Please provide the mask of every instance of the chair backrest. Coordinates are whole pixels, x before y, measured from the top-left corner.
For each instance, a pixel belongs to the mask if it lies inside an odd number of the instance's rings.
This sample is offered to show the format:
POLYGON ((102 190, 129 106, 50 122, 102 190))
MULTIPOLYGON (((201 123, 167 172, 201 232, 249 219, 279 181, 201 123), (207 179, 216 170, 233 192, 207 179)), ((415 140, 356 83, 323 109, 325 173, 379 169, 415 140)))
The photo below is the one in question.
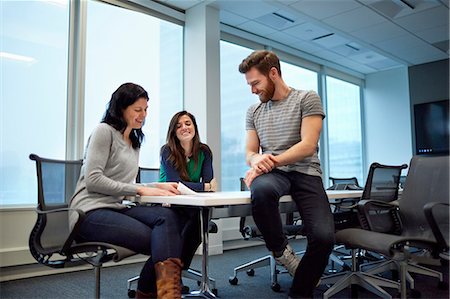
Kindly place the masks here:
POLYGON ((449 203, 449 155, 442 156, 414 156, 411 161, 410 166, 402 194, 402 198, 399 201, 399 206, 403 227, 402 235, 420 237, 434 240, 433 234, 426 219, 423 208, 426 203, 431 202, 449 203))
POLYGON ((343 178, 329 177, 333 185, 329 187, 328 190, 361 190, 364 189, 360 186, 356 177, 347 178, 343 178))
POLYGON ((136 179, 136 183, 143 183, 158 182, 159 180, 159 169, 157 168, 151 168, 139 167, 138 173, 136 179))
POLYGON ((36 162, 38 194, 38 207, 41 211, 45 211, 54 209, 67 207, 72 196, 79 178, 82 164, 82 160, 59 160, 43 158, 31 153, 30 158, 36 162))
POLYGON ((362 196, 362 199, 371 200, 375 200, 387 202, 390 202, 398 199, 398 194, 400 178, 401 173, 402 169, 406 169, 408 166, 405 164, 397 166, 385 165, 377 163, 372 163, 370 166, 368 175, 362 196))
POLYGON ((79 178, 82 165, 82 160, 76 160, 72 161, 43 158, 31 153, 30 159, 36 162, 36 167, 38 194, 38 200, 37 209, 38 215, 36 223, 30 235, 29 244, 32 255, 40 262, 55 267, 64 265, 61 261, 53 263, 47 259, 54 253, 61 253, 69 238, 70 234, 68 209, 67 211, 68 204, 75 190, 77 182, 79 178))

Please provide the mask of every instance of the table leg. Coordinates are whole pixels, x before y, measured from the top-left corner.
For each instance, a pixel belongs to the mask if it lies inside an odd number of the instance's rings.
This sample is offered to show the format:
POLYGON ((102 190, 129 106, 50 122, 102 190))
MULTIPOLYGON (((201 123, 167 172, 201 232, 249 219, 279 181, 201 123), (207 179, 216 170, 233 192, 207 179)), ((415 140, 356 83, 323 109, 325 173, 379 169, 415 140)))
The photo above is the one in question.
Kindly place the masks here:
POLYGON ((189 294, 185 294, 184 298, 191 298, 196 297, 212 299, 217 297, 209 288, 208 263, 208 250, 209 250, 208 246, 209 240, 208 230, 208 226, 210 218, 210 207, 201 207, 201 213, 200 218, 201 216, 202 238, 203 247, 202 250, 202 277, 199 291, 194 291, 189 294))

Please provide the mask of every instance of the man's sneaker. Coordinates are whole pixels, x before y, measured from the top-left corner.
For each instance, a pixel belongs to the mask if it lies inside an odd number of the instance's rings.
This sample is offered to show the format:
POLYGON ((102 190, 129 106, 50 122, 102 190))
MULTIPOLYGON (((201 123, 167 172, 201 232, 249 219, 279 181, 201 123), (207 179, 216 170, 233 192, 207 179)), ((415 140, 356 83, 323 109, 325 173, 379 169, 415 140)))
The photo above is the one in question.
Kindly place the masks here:
POLYGON ((275 257, 277 264, 284 266, 287 270, 291 276, 294 276, 297 268, 300 262, 300 259, 295 253, 291 246, 288 244, 280 257, 275 257))

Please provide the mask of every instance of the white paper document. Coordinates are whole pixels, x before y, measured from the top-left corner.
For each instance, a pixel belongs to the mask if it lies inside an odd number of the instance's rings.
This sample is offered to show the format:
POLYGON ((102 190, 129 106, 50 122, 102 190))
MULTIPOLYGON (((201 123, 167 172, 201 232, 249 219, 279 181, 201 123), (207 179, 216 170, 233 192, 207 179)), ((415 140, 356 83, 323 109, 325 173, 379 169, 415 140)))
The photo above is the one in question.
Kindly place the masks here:
POLYGON ((182 183, 180 182, 178 182, 178 186, 177 188, 179 192, 180 190, 181 195, 191 195, 203 197, 208 196, 208 194, 204 193, 199 193, 194 191, 182 183))

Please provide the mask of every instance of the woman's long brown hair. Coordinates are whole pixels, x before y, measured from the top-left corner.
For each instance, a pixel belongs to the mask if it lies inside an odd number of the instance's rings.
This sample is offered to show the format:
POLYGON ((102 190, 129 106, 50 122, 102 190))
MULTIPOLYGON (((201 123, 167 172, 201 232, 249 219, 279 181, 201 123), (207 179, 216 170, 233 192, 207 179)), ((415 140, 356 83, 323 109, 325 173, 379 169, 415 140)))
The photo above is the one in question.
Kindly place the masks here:
POLYGON ((168 159, 175 167, 179 174, 181 179, 185 181, 190 181, 190 179, 187 170, 187 163, 184 150, 179 140, 176 135, 177 126, 180 117, 187 115, 191 119, 194 126, 195 134, 193 138, 192 158, 196 169, 198 165, 198 159, 200 150, 205 149, 209 152, 211 152, 209 148, 206 144, 201 143, 198 131, 198 129, 195 117, 190 113, 186 111, 180 111, 173 116, 170 122, 168 131, 167 136, 167 145, 170 151, 168 159))

